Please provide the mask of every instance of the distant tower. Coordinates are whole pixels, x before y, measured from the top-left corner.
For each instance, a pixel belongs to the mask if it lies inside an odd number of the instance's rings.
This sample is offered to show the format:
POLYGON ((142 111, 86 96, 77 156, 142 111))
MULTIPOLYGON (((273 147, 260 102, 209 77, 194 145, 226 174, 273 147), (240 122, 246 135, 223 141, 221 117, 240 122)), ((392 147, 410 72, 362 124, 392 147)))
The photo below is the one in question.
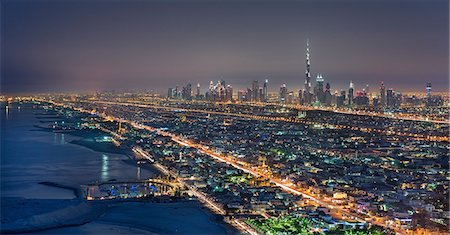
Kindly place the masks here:
POLYGON ((381 105, 383 108, 386 104, 386 89, 384 85, 384 82, 381 83, 380 92, 380 99, 381 105))
POLYGON ((200 85, 198 82, 196 92, 196 98, 199 99, 200 97, 200 85))
POLYGON ((323 87, 324 80, 322 75, 320 74, 318 74, 316 78, 316 85, 314 91, 315 97, 317 102, 323 103, 324 101, 324 85, 323 87))
POLYGON ((257 102, 259 101, 259 97, 258 95, 259 89, 258 80, 254 80, 256 81, 253 81, 252 86, 252 95, 253 101, 257 102))
POLYGON ((371 97, 370 89, 369 84, 366 84, 366 86, 365 90, 368 97, 371 97))
POLYGON ((426 90, 426 98, 431 98, 431 83, 427 83, 426 90))
POLYGON ((354 93, 354 85, 352 81, 350 81, 349 89, 348 94, 348 106, 351 107, 352 107, 353 103, 354 93))
POLYGON ((311 85, 310 62, 310 58, 309 43, 309 39, 307 39, 306 58, 306 65, 305 84, 305 92, 304 96, 305 104, 310 104, 311 102, 311 85))
POLYGON ((283 84, 280 88, 280 93, 279 98, 281 103, 285 103, 287 99, 287 92, 288 94, 286 84, 283 84))
POLYGON ((268 86, 267 88, 268 84, 268 79, 266 79, 263 86, 263 101, 266 102, 267 102, 268 98, 268 86))

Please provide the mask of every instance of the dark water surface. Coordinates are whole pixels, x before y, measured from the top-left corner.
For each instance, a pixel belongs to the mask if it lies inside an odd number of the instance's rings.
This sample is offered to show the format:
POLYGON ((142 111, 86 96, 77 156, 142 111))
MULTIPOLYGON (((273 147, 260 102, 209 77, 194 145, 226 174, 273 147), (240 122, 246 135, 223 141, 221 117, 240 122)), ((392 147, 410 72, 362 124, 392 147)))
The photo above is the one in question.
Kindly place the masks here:
POLYGON ((52 116, 42 118, 43 109, 37 106, 17 104, 10 104, 7 110, 3 104, 1 111, 1 191, 2 197, 46 198, 73 198, 73 191, 55 188, 39 184, 39 182, 48 181, 77 186, 84 183, 90 183, 96 181, 107 181, 113 179, 119 180, 124 179, 129 180, 138 178, 138 172, 141 179, 153 176, 157 172, 150 169, 140 169, 128 160, 128 157, 122 154, 117 154, 97 152, 82 146, 69 143, 70 141, 84 138, 73 136, 67 133, 56 133, 40 130, 34 125, 49 125, 41 121, 51 120, 52 116))

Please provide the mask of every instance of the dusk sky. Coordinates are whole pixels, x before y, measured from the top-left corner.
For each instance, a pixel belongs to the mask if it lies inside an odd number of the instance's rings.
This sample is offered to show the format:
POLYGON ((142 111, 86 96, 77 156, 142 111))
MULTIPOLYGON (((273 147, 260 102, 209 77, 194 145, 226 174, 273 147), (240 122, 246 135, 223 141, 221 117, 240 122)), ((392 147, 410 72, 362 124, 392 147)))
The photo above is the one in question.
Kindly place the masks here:
POLYGON ((375 92, 383 80, 387 87, 404 92, 411 91, 424 91, 427 82, 432 82, 433 91, 448 91, 449 81, 449 4, 447 0, 399 1, 221 1, 41 1, 1 0, 1 94, 71 91, 88 91, 108 89, 135 89, 156 90, 163 93, 170 87, 201 83, 203 92, 211 81, 223 79, 237 90, 251 85, 252 80, 269 79, 269 89, 276 92, 284 82, 291 91, 302 88, 304 83, 306 39, 309 38, 311 46, 311 70, 314 78, 320 72, 334 90, 347 89, 351 79, 355 84, 356 90, 362 89, 367 83, 375 92))

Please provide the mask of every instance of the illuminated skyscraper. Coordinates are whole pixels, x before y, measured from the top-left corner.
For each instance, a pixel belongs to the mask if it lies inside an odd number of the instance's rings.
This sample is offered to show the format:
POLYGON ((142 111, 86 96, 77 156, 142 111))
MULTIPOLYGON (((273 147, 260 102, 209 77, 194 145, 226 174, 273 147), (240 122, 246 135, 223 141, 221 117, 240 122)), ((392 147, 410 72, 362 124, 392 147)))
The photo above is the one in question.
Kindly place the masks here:
POLYGON ((380 103, 381 107, 384 107, 386 104, 386 89, 384 85, 384 82, 381 83, 380 92, 380 103))
POLYGON ((354 92, 354 85, 352 81, 350 81, 349 89, 348 94, 348 106, 351 108, 353 106, 354 92))
POLYGON ((259 101, 259 88, 258 81, 256 80, 252 82, 252 93, 253 93, 252 95, 253 101, 257 101, 255 102, 259 101))
POLYGON ((316 78, 316 85, 314 89, 314 94, 316 103, 317 102, 324 103, 324 85, 323 87, 324 80, 321 74, 318 74, 316 78))
POLYGON ((324 98, 324 102, 326 106, 331 106, 332 102, 331 86, 330 86, 329 82, 327 82, 325 87, 324 98))
POLYGON ((310 79, 311 81, 310 66, 310 60, 309 43, 309 39, 307 39, 306 58, 306 68, 305 81, 305 85, 304 96, 303 96, 305 105, 306 104, 310 104, 311 102, 311 84, 310 79))
POLYGON ((196 92, 196 98, 199 99, 200 97, 200 85, 198 82, 196 92))
POLYGON ((394 107, 395 105, 395 96, 394 96, 395 94, 392 88, 390 89, 388 89, 386 95, 386 101, 387 107, 394 107))
POLYGON ((267 88, 268 84, 268 79, 266 79, 263 86, 263 101, 266 102, 267 102, 268 96, 268 86, 267 88))
POLYGON ((226 90, 225 100, 228 101, 233 101, 233 89, 231 85, 227 85, 226 90))
POLYGON ((283 84, 280 88, 280 102, 285 103, 287 99, 287 92, 288 94, 286 84, 283 84))
POLYGON ((426 98, 431 98, 431 83, 427 83, 426 90, 426 98))

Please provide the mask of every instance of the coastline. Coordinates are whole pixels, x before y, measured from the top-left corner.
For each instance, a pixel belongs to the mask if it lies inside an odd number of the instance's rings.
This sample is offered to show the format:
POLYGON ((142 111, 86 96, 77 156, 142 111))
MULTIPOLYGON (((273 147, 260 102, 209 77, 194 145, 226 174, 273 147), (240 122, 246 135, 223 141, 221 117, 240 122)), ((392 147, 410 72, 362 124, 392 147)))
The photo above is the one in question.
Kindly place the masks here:
MULTIPOLYGON (((75 198, 71 199, 29 198, 6 196, 1 198, 2 206, 1 216, 2 220, 0 233, 42 233, 47 234, 76 233, 83 234, 87 233, 96 234, 102 229, 109 229, 111 234, 135 232, 139 233, 143 232, 153 234, 170 233, 197 234, 201 233, 216 234, 227 234, 234 233, 231 227, 196 200, 190 201, 178 201, 166 203, 147 201, 88 201, 82 200, 81 188, 65 180, 61 181, 59 179, 45 176, 42 180, 35 183, 35 184, 72 191, 75 198), (139 223, 130 222, 125 224, 120 221, 125 217, 131 217, 139 223), (186 230, 173 230, 174 226, 170 224, 173 220, 186 230), (189 221, 185 219, 185 215, 190 218, 196 218, 198 224, 194 226, 189 221), (104 221, 105 217, 110 218, 110 222, 104 221), (153 219, 146 218, 150 214, 153 219)), ((71 145, 78 146, 91 152, 109 154, 106 159, 100 154, 100 172, 106 166, 106 170, 110 175, 110 180, 114 180, 118 173, 113 173, 125 168, 128 172, 138 165, 131 159, 127 150, 118 148, 109 142, 96 142, 94 138, 106 134, 101 131, 90 129, 77 131, 65 130, 53 131, 53 129, 31 124, 27 121, 20 131, 24 133, 31 131, 54 133, 58 135, 67 135, 65 141, 71 145), (67 138, 68 135, 76 138, 67 138)), ((140 165, 141 169, 146 169, 150 172, 160 172, 149 164, 140 165)), ((60 116, 48 114, 45 122, 49 120, 67 120, 60 116)), ((52 162, 47 162, 44 166, 54 167, 52 162)), ((36 118, 35 112, 29 117, 36 118)), ((118 174, 126 178, 128 174, 118 174)), ((34 122, 44 123, 41 119, 34 122)), ((56 143, 50 143, 50 148, 56 143)), ((58 146, 62 143, 58 141, 58 146)), ((99 161, 98 157, 95 161, 99 161)))

